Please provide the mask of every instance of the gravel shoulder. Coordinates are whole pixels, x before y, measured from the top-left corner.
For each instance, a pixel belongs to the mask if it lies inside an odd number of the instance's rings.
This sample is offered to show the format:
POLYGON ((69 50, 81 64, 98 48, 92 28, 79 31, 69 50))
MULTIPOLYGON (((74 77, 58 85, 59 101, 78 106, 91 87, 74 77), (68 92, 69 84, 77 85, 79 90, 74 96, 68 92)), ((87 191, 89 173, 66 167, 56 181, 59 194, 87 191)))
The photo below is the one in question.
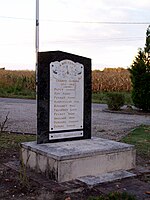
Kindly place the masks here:
POLYGON ((132 114, 134 115, 129 114, 113 113, 109 112, 105 112, 102 110, 107 109, 107 105, 103 104, 92 104, 92 132, 93 136, 101 137, 107 139, 112 139, 117 141, 119 140, 129 132, 129 131, 142 124, 146 125, 150 125, 150 115, 140 115, 132 114))
MULTIPOLYGON (((109 113, 102 111, 107 108, 107 105, 103 104, 92 104, 92 136, 102 137, 103 138, 116 140, 118 141, 132 129, 142 124, 149 125, 150 125, 150 115, 133 115, 123 114, 109 113)), ((0 122, 4 121, 7 114, 9 113, 8 117, 7 126, 8 126, 7 130, 11 132, 16 132, 27 133, 36 134, 36 101, 34 100, 20 99, 0 98, 0 122)))

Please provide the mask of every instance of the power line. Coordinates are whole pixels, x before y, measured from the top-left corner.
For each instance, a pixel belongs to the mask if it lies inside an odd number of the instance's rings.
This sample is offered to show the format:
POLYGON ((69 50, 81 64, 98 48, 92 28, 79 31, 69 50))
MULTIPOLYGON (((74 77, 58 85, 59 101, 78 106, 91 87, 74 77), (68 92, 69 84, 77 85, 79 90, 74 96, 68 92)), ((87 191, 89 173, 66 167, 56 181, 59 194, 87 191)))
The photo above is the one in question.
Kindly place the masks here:
MULTIPOLYGON (((69 23, 84 24, 99 24, 114 25, 145 25, 150 24, 150 20, 149 22, 144 21, 142 22, 137 21, 136 23, 136 21, 132 22, 124 21, 120 22, 122 21, 79 21, 75 20, 77 21, 67 20, 54 20, 44 19, 39 20, 42 21, 48 22, 63 23, 69 23)), ((5 19, 20 20, 34 21, 36 19, 30 18, 17 17, 5 16, 0 16, 1 19, 5 19)))
POLYGON ((53 43, 58 42, 56 43, 63 42, 88 42, 86 41, 91 42, 105 42, 109 41, 107 42, 113 41, 111 42, 116 41, 122 42, 125 41, 132 41, 130 42, 138 41, 143 39, 143 37, 128 37, 120 38, 122 37, 118 38, 120 37, 116 38, 118 37, 115 38, 111 37, 109 38, 91 38, 85 39, 81 38, 71 39, 72 40, 68 39, 69 38, 63 40, 45 41, 45 43, 48 42, 55 42, 53 43))
POLYGON ((1 19, 6 19, 19 20, 31 20, 29 21, 33 20, 32 21, 36 19, 28 18, 17 17, 5 16, 0 16, 1 19))
POLYGON ((112 21, 75 21, 61 20, 40 20, 43 21, 54 22, 59 23, 63 23, 61 22, 66 23, 70 23, 85 24, 104 24, 108 25, 106 24, 111 25, 145 25, 150 24, 150 22, 126 22, 112 21))
MULTIPOLYGON (((87 39, 88 41, 88 43, 93 43, 93 45, 96 41, 96 43, 99 42, 107 43, 108 42, 135 42, 139 41, 143 39, 143 37, 138 37, 134 36, 136 37, 118 37, 102 38, 96 38, 82 39, 84 38, 69 39, 67 38, 59 40, 43 41, 41 41, 41 44, 58 43, 56 44, 76 43, 87 43, 87 39)), ((1 46, 14 46, 27 45, 29 46, 34 44, 31 42, 22 42, 20 43, 0 43, 1 46)))

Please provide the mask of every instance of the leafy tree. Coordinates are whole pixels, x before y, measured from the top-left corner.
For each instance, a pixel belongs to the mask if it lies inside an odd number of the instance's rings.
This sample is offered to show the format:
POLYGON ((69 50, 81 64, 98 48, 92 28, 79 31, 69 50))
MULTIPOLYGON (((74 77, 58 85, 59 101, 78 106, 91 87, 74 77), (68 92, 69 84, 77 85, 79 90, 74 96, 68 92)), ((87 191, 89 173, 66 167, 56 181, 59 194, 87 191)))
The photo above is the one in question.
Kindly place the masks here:
POLYGON ((139 48, 138 54, 132 64, 130 69, 129 70, 131 75, 132 87, 133 87, 132 94, 132 98, 133 102, 136 107, 141 109, 145 111, 150 111, 150 26, 149 26, 146 33, 146 42, 144 50, 140 49, 139 48))

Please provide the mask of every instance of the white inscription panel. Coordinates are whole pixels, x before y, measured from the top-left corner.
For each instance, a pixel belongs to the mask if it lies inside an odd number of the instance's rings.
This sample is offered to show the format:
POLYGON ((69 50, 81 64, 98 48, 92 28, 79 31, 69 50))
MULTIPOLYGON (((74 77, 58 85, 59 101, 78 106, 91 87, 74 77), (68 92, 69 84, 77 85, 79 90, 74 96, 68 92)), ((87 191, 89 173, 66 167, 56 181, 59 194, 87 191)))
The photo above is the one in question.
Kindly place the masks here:
POLYGON ((49 134, 49 140, 56 139, 68 138, 79 137, 83 136, 83 131, 70 131, 72 132, 67 132, 53 133, 49 134))
MULTIPOLYGON (((81 63, 76 63, 70 60, 63 60, 59 62, 58 61, 52 62, 50 64, 50 122, 49 120, 50 126, 50 132, 53 131, 69 130, 78 129, 83 129, 83 106, 84 98, 83 100, 84 94, 84 67, 81 63)), ((73 137, 75 137, 75 133, 73 130, 73 137)), ((71 131, 70 133, 69 137, 71 137, 71 131)), ((60 134, 61 135, 64 133, 60 134)), ((64 135, 65 137, 65 132, 64 135)), ((77 135, 79 134, 78 132, 77 135)))

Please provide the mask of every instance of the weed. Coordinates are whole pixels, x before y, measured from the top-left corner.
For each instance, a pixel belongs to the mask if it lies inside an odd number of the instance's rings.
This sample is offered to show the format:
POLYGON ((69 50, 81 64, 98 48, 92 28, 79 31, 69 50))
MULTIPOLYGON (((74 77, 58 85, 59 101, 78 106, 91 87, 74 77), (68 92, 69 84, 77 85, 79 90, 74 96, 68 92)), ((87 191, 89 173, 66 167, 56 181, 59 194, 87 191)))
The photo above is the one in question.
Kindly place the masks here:
POLYGON ((4 132, 4 130, 5 132, 8 127, 6 124, 8 120, 9 111, 6 116, 4 121, 0 122, 0 133, 4 132))
POLYGON ((27 158, 26 163, 24 164, 22 156, 20 159, 20 170, 19 177, 21 184, 23 187, 24 188, 29 188, 30 187, 28 175, 27 177, 27 167, 30 156, 30 154, 27 158))
POLYGON ((126 192, 121 193, 119 192, 112 192, 107 195, 106 196, 102 195, 98 197, 91 197, 87 199, 89 200, 136 200, 135 196, 133 195, 131 195, 126 192))

